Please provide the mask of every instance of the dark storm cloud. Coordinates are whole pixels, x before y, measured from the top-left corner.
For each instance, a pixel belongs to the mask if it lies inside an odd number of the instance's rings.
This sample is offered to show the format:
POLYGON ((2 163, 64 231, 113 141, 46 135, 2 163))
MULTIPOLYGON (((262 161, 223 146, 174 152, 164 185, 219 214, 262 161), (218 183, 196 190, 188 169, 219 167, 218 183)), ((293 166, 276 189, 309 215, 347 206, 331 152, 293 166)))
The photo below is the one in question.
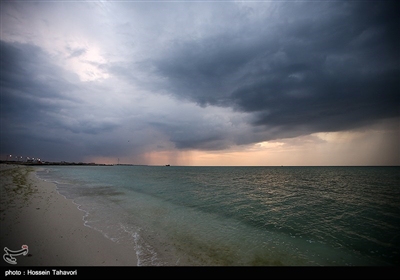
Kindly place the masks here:
POLYGON ((69 104, 77 103, 79 101, 66 93, 77 89, 75 85, 66 81, 62 76, 62 71, 51 63, 45 53, 42 52, 40 48, 28 44, 12 43, 7 43, 0 40, 0 50, 1 54, 0 61, 0 74, 2 116, 8 118, 16 118, 20 121, 25 121, 32 122, 39 119, 40 112, 57 111, 69 104))
POLYGON ((399 117, 399 52, 398 25, 399 5, 394 1, 330 1, 202 2, 158 3, 118 2, 86 3, 34 3, 24 2, 2 4, 2 38, 0 42, 1 130, 2 154, 15 151, 26 153, 37 150, 49 159, 80 160, 86 156, 134 156, 164 149, 198 150, 222 150, 237 145, 243 145, 319 132, 339 131, 362 127, 392 117, 399 117))
MULTIPOLYGON (((7 43, 0 40, 0 60, 1 112, 2 152, 4 148, 10 152, 18 150, 22 152, 27 151, 42 150, 41 155, 51 155, 50 151, 60 147, 64 144, 68 143, 70 147, 79 146, 79 141, 84 139, 80 137, 70 137, 74 134, 86 134, 93 135, 114 129, 117 125, 111 121, 83 118, 85 111, 81 110, 76 115, 76 111, 84 105, 84 101, 79 97, 80 93, 85 91, 84 87, 78 86, 77 78, 52 63, 49 55, 36 46, 17 43, 7 43)), ((66 157, 70 151, 61 149, 56 154, 64 153, 66 157)))
MULTIPOLYGON (((227 13, 221 15, 227 22, 223 30, 203 38, 174 40, 166 49, 164 55, 147 62, 154 69, 153 73, 164 79, 163 86, 174 96, 195 102, 202 106, 213 105, 233 108, 239 111, 253 114, 252 125, 275 129, 276 134, 268 134, 267 140, 284 136, 291 137, 316 132, 338 131, 361 127, 377 120, 399 116, 399 76, 399 40, 397 35, 399 23, 398 15, 399 5, 395 2, 352 2, 345 1, 328 3, 316 2, 288 3, 281 5, 272 18, 252 19, 252 12, 246 12, 241 19, 227 13)), ((174 140, 177 146, 190 147, 189 141, 174 140)), ((200 146, 198 141, 192 141, 192 147, 200 146)))
POLYGON ((178 123, 165 123, 153 121, 149 123, 149 124, 165 134, 169 136, 169 140, 173 142, 178 149, 188 149, 195 148, 199 150, 220 150, 228 148, 233 143, 229 143, 228 138, 229 131, 225 131, 214 124, 205 122, 193 123, 194 122, 178 123))

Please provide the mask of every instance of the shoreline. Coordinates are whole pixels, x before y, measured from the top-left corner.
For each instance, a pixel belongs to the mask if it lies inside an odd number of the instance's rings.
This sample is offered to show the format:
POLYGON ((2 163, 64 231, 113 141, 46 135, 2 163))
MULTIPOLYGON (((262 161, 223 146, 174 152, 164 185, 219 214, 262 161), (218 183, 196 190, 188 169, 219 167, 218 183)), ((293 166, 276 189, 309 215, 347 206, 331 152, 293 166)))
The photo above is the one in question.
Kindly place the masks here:
MULTIPOLYGON (((28 245, 29 253, 25 256, 16 256, 17 266, 137 266, 138 262, 134 246, 128 248, 105 237, 102 233, 84 225, 84 211, 78 209, 78 205, 58 193, 55 184, 37 178, 35 173, 41 167, 35 167, 16 165, 0 164, 1 211, 0 216, 0 245, 2 249, 6 247, 13 251, 20 250, 22 245, 28 245)), ((1 259, 2 266, 14 266, 1 259)))

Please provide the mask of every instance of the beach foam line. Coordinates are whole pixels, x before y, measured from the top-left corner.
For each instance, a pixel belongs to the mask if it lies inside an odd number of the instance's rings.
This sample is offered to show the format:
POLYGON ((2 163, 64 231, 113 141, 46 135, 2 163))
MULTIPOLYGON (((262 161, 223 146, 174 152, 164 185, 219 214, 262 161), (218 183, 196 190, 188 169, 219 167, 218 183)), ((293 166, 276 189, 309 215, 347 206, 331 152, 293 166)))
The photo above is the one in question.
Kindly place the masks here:
MULTIPOLYGON (((11 250, 19 250, 23 244, 29 247, 29 256, 17 256, 17 266, 138 266, 138 261, 134 246, 130 248, 106 238, 102 233, 84 225, 84 212, 78 209, 77 205, 57 192, 55 184, 40 179, 34 174, 40 168, 22 166, 0 165, 0 185, 2 196, 2 205, 0 234, 1 248, 7 247, 11 250)), ((3 265, 8 265, 4 260, 3 265)))

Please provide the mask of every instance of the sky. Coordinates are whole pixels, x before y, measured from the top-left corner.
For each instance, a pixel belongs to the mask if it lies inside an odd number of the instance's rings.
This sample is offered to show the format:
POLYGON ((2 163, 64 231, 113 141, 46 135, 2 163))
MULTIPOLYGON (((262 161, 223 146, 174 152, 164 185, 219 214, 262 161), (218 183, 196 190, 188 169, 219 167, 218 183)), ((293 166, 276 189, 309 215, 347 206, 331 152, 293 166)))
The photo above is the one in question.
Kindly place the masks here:
POLYGON ((400 84, 399 3, 394 1, 115 1, 1 1, 0 52, 0 99, 1 159, 18 156, 40 158, 44 161, 61 161, 163 165, 259 166, 292 165, 300 166, 339 165, 400 165, 400 84))

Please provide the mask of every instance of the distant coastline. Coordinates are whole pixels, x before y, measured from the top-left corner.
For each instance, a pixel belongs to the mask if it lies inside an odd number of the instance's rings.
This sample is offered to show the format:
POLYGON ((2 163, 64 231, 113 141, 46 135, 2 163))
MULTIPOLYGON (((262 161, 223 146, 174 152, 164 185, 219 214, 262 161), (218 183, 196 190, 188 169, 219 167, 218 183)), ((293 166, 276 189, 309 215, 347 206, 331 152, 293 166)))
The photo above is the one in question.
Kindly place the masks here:
POLYGON ((55 165, 77 165, 82 166, 80 165, 91 166, 105 166, 124 165, 132 165, 130 164, 100 164, 96 163, 72 162, 67 162, 63 161, 59 162, 53 162, 41 161, 35 162, 15 161, 6 161, 2 160, 1 159, 0 164, 4 164, 23 165, 32 166, 55 165))
MULTIPOLYGON (((172 165, 169 164, 162 165, 135 164, 131 164, 127 163, 123 164, 105 164, 99 163, 71 162, 62 161, 58 162, 40 161, 35 162, 23 161, 16 161, 0 160, 0 164, 10 164, 15 165, 34 166, 52 165, 61 166, 164 166, 168 167, 172 165)), ((320 166, 314 165, 300 165, 302 166, 288 165, 286 166, 282 165, 248 166, 234 166, 236 165, 231 166, 227 165, 217 166, 211 165, 210 167, 280 167, 284 168, 303 167, 339 167, 337 168, 344 167, 400 167, 399 165, 335 165, 331 166, 329 165, 321 165, 320 166)), ((205 167, 200 165, 198 166, 191 166, 194 167, 205 167)))

